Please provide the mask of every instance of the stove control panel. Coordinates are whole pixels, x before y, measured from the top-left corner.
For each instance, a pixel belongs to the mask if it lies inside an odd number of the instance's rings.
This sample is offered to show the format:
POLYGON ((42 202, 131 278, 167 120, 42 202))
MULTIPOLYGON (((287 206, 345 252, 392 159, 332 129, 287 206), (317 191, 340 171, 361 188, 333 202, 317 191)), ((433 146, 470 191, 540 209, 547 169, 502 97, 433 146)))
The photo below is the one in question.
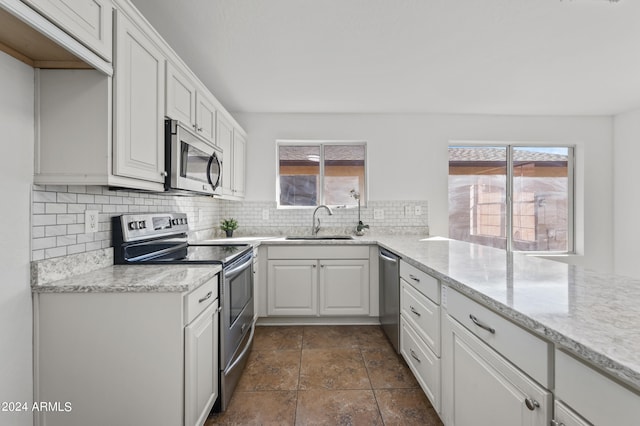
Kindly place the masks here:
POLYGON ((123 241, 126 242, 152 238, 178 235, 183 234, 188 232, 188 219, 186 213, 151 213, 147 214, 138 214, 122 215, 120 219, 123 241))

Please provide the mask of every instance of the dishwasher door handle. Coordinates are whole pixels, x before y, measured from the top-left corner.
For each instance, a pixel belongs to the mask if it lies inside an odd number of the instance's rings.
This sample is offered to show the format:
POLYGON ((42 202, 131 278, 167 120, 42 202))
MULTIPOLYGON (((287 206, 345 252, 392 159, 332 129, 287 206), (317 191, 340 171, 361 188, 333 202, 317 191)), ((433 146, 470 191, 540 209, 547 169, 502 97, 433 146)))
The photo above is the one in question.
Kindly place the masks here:
POLYGON ((398 259, 397 258, 393 258, 386 255, 381 252, 379 252, 379 257, 384 260, 387 261, 394 263, 397 263, 398 259))

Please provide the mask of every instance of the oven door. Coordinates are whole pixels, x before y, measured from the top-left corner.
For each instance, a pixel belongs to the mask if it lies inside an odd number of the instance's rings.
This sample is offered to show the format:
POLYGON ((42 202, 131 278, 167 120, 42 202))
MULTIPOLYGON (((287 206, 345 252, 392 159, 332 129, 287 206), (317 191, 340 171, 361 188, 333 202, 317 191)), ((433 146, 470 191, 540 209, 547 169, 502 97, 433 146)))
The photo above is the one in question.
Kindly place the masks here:
POLYGON ((221 373, 220 381, 221 385, 221 406, 222 412, 226 409, 246 363, 253 341, 253 336, 255 328, 254 319, 253 280, 253 251, 249 252, 224 270, 222 284, 221 339, 220 363, 221 373))
POLYGON ((166 156, 168 167, 168 174, 165 185, 167 190, 184 190, 213 195, 220 193, 220 183, 222 168, 222 151, 218 148, 211 145, 203 139, 178 123, 172 120, 167 120, 166 130, 169 135, 168 139, 166 156))

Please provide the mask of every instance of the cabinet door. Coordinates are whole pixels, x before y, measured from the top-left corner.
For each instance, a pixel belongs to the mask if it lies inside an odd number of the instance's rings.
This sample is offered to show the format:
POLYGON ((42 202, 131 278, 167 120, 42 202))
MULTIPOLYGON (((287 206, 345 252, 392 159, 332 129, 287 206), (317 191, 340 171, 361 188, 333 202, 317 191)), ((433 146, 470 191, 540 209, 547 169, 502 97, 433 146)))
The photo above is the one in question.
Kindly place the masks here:
POLYGON ((245 172, 246 150, 246 140, 242 134, 234 129, 233 142, 233 195, 239 197, 244 197, 245 193, 245 172))
POLYGON ((112 58, 112 12, 111 1, 107 0, 23 0, 40 12, 72 36, 109 62, 112 58))
POLYGON ((270 260, 268 264, 267 295, 267 314, 274 316, 306 316, 318 314, 317 301, 317 262, 313 260, 270 260))
POLYGON ((116 17, 116 57, 114 79, 115 89, 114 174, 122 176, 164 183, 164 103, 165 67, 163 54, 149 38, 132 22, 118 10, 116 17))
POLYGON ((218 395, 218 301, 216 301, 185 328, 185 426, 203 425, 218 395))
POLYGON ((223 157, 221 187, 221 195, 233 195, 232 168, 233 170, 233 153, 232 149, 233 139, 233 127, 221 114, 217 114, 216 127, 216 131, 217 135, 216 140, 217 145, 223 150, 222 159, 223 157))
POLYGON ((167 62, 166 71, 166 102, 165 115, 170 118, 177 120, 196 131, 196 89, 194 84, 169 62, 167 62))
POLYGON ((444 320, 442 357, 443 371, 442 385, 443 395, 443 417, 444 423, 451 426, 482 425, 510 426, 525 425, 529 426, 540 425, 548 425, 551 419, 551 393, 541 387, 526 376, 500 355, 489 347, 454 320, 448 317, 444 320))
POLYGON ((369 315, 369 260, 320 260, 320 315, 369 315))
POLYGON ((556 400, 554 404, 554 420, 551 424, 554 426, 591 426, 591 423, 589 423, 584 420, 574 412, 567 406, 561 402, 556 400))
POLYGON ((196 97, 196 116, 197 132, 214 145, 216 142, 216 109, 213 103, 201 92, 197 92, 196 97))

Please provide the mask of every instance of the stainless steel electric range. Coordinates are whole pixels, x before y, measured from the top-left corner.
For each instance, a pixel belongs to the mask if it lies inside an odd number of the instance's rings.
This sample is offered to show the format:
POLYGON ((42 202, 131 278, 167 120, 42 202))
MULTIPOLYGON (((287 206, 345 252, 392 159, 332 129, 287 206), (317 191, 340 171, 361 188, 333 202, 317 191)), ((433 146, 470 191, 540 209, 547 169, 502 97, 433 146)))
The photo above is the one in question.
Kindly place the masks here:
POLYGON ((183 213, 152 213, 150 214, 129 214, 113 217, 114 260, 118 264, 180 264, 184 263, 207 264, 220 264, 224 268, 219 280, 219 287, 221 314, 220 325, 220 402, 215 406, 224 411, 228 404, 246 363, 252 344, 255 327, 253 276, 253 248, 246 244, 228 244, 188 243, 187 234, 189 227, 187 215, 183 213))

